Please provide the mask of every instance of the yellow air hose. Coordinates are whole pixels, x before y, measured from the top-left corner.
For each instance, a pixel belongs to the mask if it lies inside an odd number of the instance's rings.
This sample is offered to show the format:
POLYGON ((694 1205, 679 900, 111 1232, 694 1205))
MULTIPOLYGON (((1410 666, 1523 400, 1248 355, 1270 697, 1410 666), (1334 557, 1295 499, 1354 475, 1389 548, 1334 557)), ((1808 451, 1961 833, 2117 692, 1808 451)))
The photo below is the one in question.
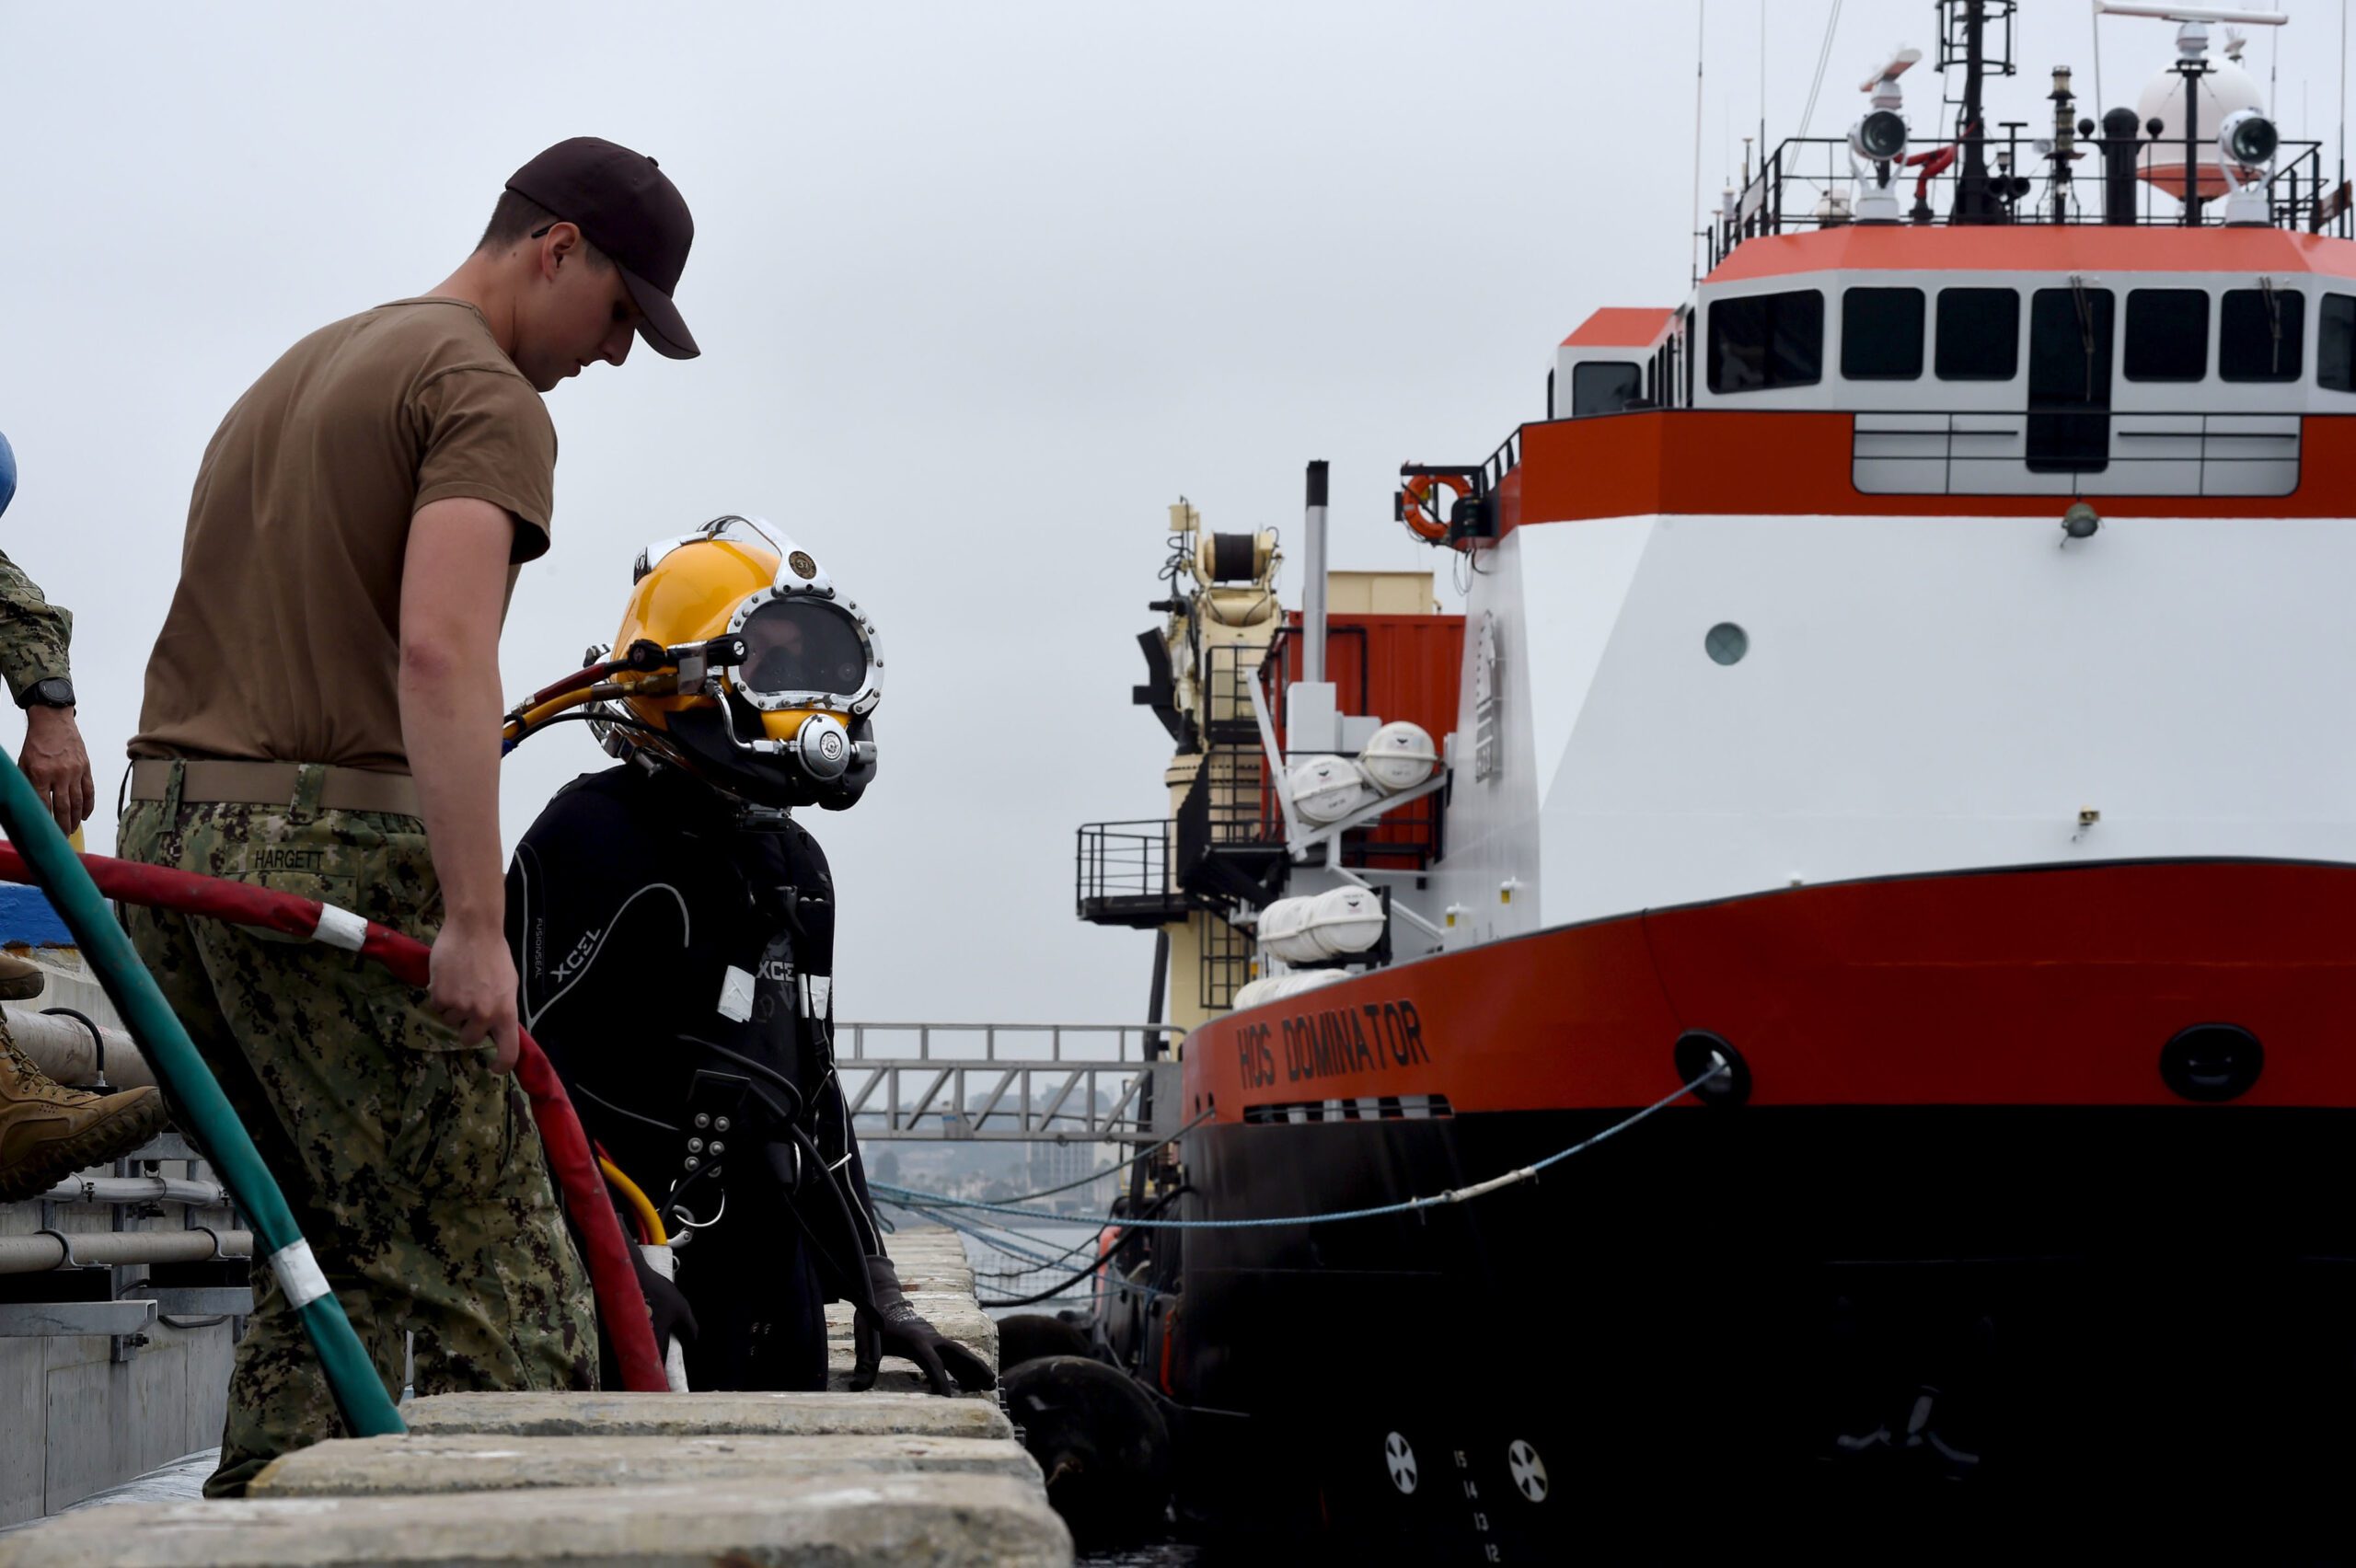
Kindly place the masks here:
POLYGON ((627 1201, 643 1227, 652 1244, 661 1246, 668 1244, 667 1233, 655 1206, 641 1188, 602 1152, 597 1158, 598 1166, 606 1180, 627 1201))

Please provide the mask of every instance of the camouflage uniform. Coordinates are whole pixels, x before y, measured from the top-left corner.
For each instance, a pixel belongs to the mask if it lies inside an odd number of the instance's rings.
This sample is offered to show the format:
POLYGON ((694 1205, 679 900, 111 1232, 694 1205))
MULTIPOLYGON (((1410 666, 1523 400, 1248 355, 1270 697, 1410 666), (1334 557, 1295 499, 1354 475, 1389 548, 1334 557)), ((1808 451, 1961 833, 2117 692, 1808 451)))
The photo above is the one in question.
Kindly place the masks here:
MULTIPOLYGON (((354 953, 206 919, 133 907, 124 916, 133 940, 267 1161, 390 1393, 401 1389, 404 1331, 415 1332, 417 1390, 595 1388, 597 1351, 592 1296, 555 1196, 524 1090, 490 1068, 490 1046, 468 1048, 422 1009, 418 996, 354 953)), ((422 824, 410 816, 314 809, 321 770, 311 767, 290 806, 179 802, 177 766, 167 800, 133 802, 121 824, 121 852, 126 858, 327 900, 430 942, 438 924, 438 891, 422 824)), ((340 1423, 314 1352, 268 1268, 255 1266, 256 1313, 237 1348, 221 1465, 206 1494, 235 1495, 275 1456, 340 1433, 340 1423)))
POLYGON ((20 700, 27 688, 46 678, 70 678, 68 652, 72 625, 71 613, 46 601, 40 589, 4 555, 0 553, 0 676, 5 678, 11 697, 20 700))
MULTIPOLYGON (((72 625, 69 612, 48 604, 40 590, 4 555, 0 555, 0 677, 5 677, 11 696, 20 700, 27 687, 45 678, 70 678, 67 652, 72 625)), ((5 435, 0 433, 0 513, 6 512, 17 490, 17 469, 14 453, 5 435)))

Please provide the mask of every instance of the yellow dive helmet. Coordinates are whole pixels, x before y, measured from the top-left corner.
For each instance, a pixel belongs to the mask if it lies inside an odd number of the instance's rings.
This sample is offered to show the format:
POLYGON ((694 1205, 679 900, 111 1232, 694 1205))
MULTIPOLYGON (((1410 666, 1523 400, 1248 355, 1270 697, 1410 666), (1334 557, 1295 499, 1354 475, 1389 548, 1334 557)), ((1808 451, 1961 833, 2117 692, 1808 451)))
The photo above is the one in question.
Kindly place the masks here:
POLYGON ((762 806, 845 809, 860 799, 877 766, 871 716, 881 697, 883 663, 872 622, 835 585, 814 558, 763 521, 733 515, 717 518, 689 534, 652 544, 637 558, 633 587, 614 644, 618 652, 646 642, 666 650, 704 643, 709 657, 682 659, 675 695, 623 695, 629 722, 610 727, 607 746, 622 756, 641 750, 687 770, 721 791, 762 806))

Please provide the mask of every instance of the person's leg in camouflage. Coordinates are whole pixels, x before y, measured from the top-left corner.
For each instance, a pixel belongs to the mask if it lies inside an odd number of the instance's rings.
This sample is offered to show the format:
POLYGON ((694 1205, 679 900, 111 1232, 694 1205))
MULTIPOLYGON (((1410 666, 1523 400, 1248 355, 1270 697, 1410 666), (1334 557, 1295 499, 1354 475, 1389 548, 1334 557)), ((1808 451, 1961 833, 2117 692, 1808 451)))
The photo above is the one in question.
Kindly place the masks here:
MULTIPOLYGON (((489 1047, 468 1049, 422 1012, 413 995, 356 955, 204 920, 139 911, 132 933, 295 1205, 297 1219, 393 1394, 399 1390, 402 1330, 416 1332, 421 1389, 594 1388, 597 1347, 586 1279, 564 1226, 525 1097, 513 1079, 488 1070, 489 1047)), ((166 830, 162 802, 141 802, 124 821, 126 856, 323 898, 426 938, 416 912, 433 898, 430 859, 410 819, 329 812, 297 820, 286 809, 223 804, 181 806, 166 830)), ((256 1269, 257 1317, 238 1350, 223 1459, 207 1494, 234 1496, 274 1456, 336 1434, 341 1424, 301 1327, 264 1269, 256 1269)))

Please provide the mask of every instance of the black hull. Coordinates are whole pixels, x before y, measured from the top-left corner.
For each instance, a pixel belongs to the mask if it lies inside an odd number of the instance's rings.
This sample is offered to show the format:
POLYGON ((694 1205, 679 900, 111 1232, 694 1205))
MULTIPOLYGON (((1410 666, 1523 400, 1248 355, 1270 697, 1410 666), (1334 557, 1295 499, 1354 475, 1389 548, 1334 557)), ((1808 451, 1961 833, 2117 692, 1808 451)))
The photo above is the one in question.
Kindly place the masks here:
MULTIPOLYGON (((2188 1501, 2273 1499, 2264 1518, 2288 1532, 2288 1510, 2331 1515, 2356 1452, 2355 1112, 2235 1107, 2047 1108, 1676 1107, 1531 1182, 1465 1205, 1326 1226, 1162 1233, 1153 1275, 1178 1305, 1166 1333, 1150 1301, 1114 1305, 1136 1317, 1138 1375, 1172 1401, 1183 1516, 1217 1538, 1347 1541, 1384 1561, 1554 1562, 1576 1551, 1657 1561, 1663 1503, 1688 1496, 1680 1535, 1752 1516, 1733 1500, 1924 1494, 1991 1503, 2177 1488, 2188 1501)), ((1206 1128, 1186 1136, 1187 1216, 1230 1219, 1383 1205, 1488 1178, 1576 1143, 1625 1113, 1540 1112, 1206 1128)), ((2198 1506, 2165 1515, 2173 1539, 2202 1519, 2198 1506)))

